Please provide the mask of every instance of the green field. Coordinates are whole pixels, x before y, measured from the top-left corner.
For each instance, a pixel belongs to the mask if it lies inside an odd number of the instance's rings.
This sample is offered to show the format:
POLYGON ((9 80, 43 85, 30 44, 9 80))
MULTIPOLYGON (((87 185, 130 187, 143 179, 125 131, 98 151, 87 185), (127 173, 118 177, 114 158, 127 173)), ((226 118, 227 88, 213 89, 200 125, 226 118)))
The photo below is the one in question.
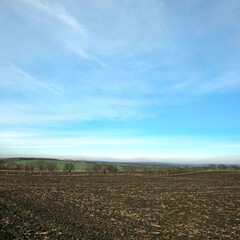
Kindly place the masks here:
POLYGON ((26 166, 24 165, 31 163, 29 164, 37 165, 38 160, 39 161, 42 161, 47 163, 49 162, 53 163, 57 165, 57 170, 61 171, 65 170, 64 169, 65 164, 70 162, 74 164, 74 170, 77 171, 91 171, 96 164, 101 165, 103 164, 101 163, 94 163, 83 161, 77 161, 59 160, 52 160, 34 159, 35 160, 28 159, 24 159, 22 160, 17 160, 13 162, 16 164, 22 165, 26 166))
POLYGON ((73 160, 63 160, 44 158, 9 158, 7 159, 0 159, 0 170, 4 170, 6 171, 11 170, 33 172, 43 171, 56 172, 66 171, 71 172, 71 171, 80 172, 112 173, 120 172, 125 173, 142 173, 158 175, 166 175, 179 174, 191 172, 211 171, 234 170, 240 170, 240 166, 234 165, 224 165, 222 164, 218 165, 192 166, 163 165, 161 163, 153 165, 154 164, 130 163, 125 163, 103 162, 89 161, 81 160, 77 161, 73 160), (66 170, 66 165, 69 165, 70 163, 72 167, 70 171, 66 170))

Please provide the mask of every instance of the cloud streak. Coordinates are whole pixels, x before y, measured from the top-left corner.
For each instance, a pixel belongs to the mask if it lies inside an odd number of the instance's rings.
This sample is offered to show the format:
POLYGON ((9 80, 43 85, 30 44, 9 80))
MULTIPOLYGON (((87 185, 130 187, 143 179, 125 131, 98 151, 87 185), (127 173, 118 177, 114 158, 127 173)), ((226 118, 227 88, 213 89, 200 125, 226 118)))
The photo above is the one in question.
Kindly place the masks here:
POLYGON ((106 64, 88 50, 86 46, 85 42, 89 41, 90 36, 87 30, 84 25, 80 23, 77 19, 70 14, 62 4, 58 3, 58 4, 54 3, 44 2, 40 0, 33 1, 29 0, 19 0, 21 1, 29 6, 31 6, 40 11, 48 15, 56 20, 60 23, 64 24, 69 29, 69 33, 66 34, 63 30, 61 38, 56 42, 64 48, 66 48, 77 55, 82 58, 96 63, 102 67, 106 67, 106 64))
MULTIPOLYGON (((108 136, 88 137, 70 136, 66 137, 45 135, 38 141, 31 136, 22 137, 24 145, 20 146, 16 140, 16 147, 24 151, 24 146, 30 146, 33 152, 39 145, 42 151, 44 145, 50 152, 51 146, 59 149, 62 145, 67 152, 67 146, 74 152, 78 152, 79 145, 98 150, 100 155, 107 155, 107 144, 117 153, 125 152, 132 156, 143 148, 141 154, 147 155, 147 147, 152 150, 152 154, 167 154, 164 148, 173 149, 167 153, 175 152, 184 155, 180 148, 189 149, 190 154, 201 154, 201 150, 194 141, 193 145, 186 139, 160 139, 163 135, 191 134, 191 140, 202 134, 217 136, 239 135, 240 131, 239 125, 240 117, 239 107, 240 75, 240 52, 237 44, 240 34, 238 25, 240 4, 236 0, 212 2, 201 1, 185 2, 159 0, 107 1, 68 1, 20 0, 11 2, 3 0, 0 4, 0 85, 0 131, 10 133, 16 130, 37 128, 42 131, 53 130, 56 134, 63 129, 67 132, 73 129, 77 132, 89 127, 94 132, 102 128, 135 129, 142 130, 142 134, 130 137, 125 132, 125 137, 108 136), (99 150, 100 145, 104 145, 104 151, 99 150), (129 150, 128 145, 134 149, 129 150)), ((211 155, 212 149, 216 152, 217 146, 225 146, 224 154, 230 155, 238 150, 238 142, 211 143, 208 137, 205 145, 202 140, 198 143, 211 155)), ((5 139, 14 140, 10 136, 4 135, 5 139)), ((12 147, 8 145, 8 151, 12 147)))
MULTIPOLYGON (((179 161, 182 159, 201 159, 203 160, 210 157, 216 160, 224 156, 228 156, 232 157, 236 156, 240 149, 240 143, 238 139, 227 141, 224 139, 221 140, 207 137, 175 136, 152 137, 132 136, 127 137, 118 132, 107 133, 107 135, 103 132, 99 132, 97 136, 91 136, 92 132, 77 132, 78 137, 74 137, 70 136, 66 137, 49 137, 42 133, 26 132, 16 132, 4 132, 0 133, 2 150, 6 153, 7 152, 16 151, 18 148, 23 154, 28 154, 28 148, 35 152, 42 151, 42 154, 53 154, 57 148, 63 156, 71 157, 72 156, 91 156, 96 158, 94 159, 101 159, 105 157, 114 159, 118 153, 118 159, 123 160, 127 157, 136 158, 145 158, 154 161, 158 159, 164 159, 168 161, 175 158, 175 161, 179 161), (175 153, 171 152, 173 148, 175 148, 175 153), (211 154, 206 154, 206 151, 211 152, 211 154), (92 153, 93 148, 95 153, 93 155, 92 153), (201 148, 202 153, 198 153, 201 148)), ((55 153, 55 157, 57 157, 58 153, 55 153)))
POLYGON ((37 79, 33 76, 25 71, 19 68, 11 66, 12 67, 8 67, 0 68, 0 72, 2 76, 2 78, 0 82, 0 86, 2 86, 2 88, 6 88, 14 91, 18 91, 19 89, 28 90, 35 92, 42 91, 40 90, 45 90, 54 94, 59 94, 62 92, 57 88, 55 87, 50 84, 37 79))
POLYGON ((45 13, 48 14, 56 19, 60 21, 69 27, 73 30, 78 32, 79 33, 84 37, 88 36, 87 35, 87 32, 83 26, 81 26, 79 22, 71 15, 70 15, 62 5, 54 5, 47 3, 43 3, 42 1, 38 0, 33 0, 35 1, 29 0, 19 0, 21 1, 32 6, 45 13))

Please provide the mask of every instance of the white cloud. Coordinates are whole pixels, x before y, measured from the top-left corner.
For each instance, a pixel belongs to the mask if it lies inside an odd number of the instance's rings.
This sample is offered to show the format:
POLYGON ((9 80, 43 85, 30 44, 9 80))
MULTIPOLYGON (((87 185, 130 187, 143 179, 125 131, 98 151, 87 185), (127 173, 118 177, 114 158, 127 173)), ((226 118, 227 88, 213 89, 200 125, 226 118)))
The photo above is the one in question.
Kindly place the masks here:
POLYGON ((200 82, 199 91, 202 93, 206 93, 218 91, 223 91, 240 89, 240 73, 239 75, 238 71, 228 71, 223 74, 223 75, 219 77, 214 79, 210 79, 210 80, 206 82, 206 81, 201 84, 200 82))
POLYGON ((202 72, 195 73, 189 74, 189 78, 185 80, 179 81, 173 81, 175 82, 169 84, 169 88, 165 90, 171 92, 178 94, 183 94, 186 96, 192 96, 201 97, 202 95, 221 92, 233 91, 240 90, 240 75, 238 70, 232 70, 232 71, 228 70, 227 70, 219 72, 217 77, 210 77, 205 73, 200 73, 202 72))
POLYGON ((11 140, 13 145, 17 145, 22 146, 26 145, 31 146, 59 146, 57 145, 66 146, 95 145, 132 145, 149 147, 150 146, 167 147, 171 146, 180 147, 208 147, 217 148, 221 147, 234 148, 240 148, 239 137, 234 136, 227 138, 218 136, 218 138, 206 136, 199 137, 195 137, 187 135, 173 136, 142 136, 137 132, 130 129, 126 130, 111 129, 101 130, 89 130, 69 132, 61 131, 46 131, 48 130, 41 131, 38 129, 23 130, 19 131, 18 130, 12 131, 0 131, 1 141, 2 145, 6 139, 11 140))
POLYGON ((32 75, 21 69, 17 67, 4 67, 0 68, 0 72, 1 76, 0 85, 2 89, 6 88, 11 90, 14 91, 29 91, 38 92, 42 90, 43 91, 44 90, 55 94, 59 94, 61 93, 60 89, 44 81, 38 79, 32 75))
MULTIPOLYGON (((200 108, 198 113, 211 111, 205 103, 205 95, 229 91, 239 91, 240 85, 239 62, 239 53, 236 39, 240 38, 237 12, 239 3, 236 1, 216 3, 205 3, 201 6, 200 1, 183 4, 176 1, 143 0, 123 1, 118 0, 68 1, 20 0, 18 1, 3 1, 0 20, 1 29, 0 50, 0 86, 1 90, 0 105, 0 126, 2 130, 36 126, 47 130, 51 126, 57 129, 70 124, 74 126, 86 121, 103 120, 124 120, 154 117, 153 126, 159 119, 159 124, 175 119, 185 119, 185 123, 175 124, 181 128, 199 132, 198 125, 187 127, 193 117, 189 115, 196 113, 195 102, 190 99, 198 98, 199 107, 206 107, 206 111, 200 108), (177 109, 174 104, 185 105, 177 109)), ((4 146, 10 150, 14 146, 23 150, 28 147, 32 149, 57 148, 66 150, 66 146, 76 146, 91 147, 101 145, 105 146, 101 154, 108 154, 106 145, 113 147, 130 145, 134 149, 126 151, 125 156, 137 156, 140 147, 139 155, 150 155, 141 148, 145 145, 150 147, 152 156, 156 154, 168 155, 165 149, 172 147, 179 148, 204 146, 208 150, 216 152, 217 147, 225 146, 225 151, 237 151, 238 143, 232 142, 228 143, 178 138, 160 138, 122 137, 99 135, 94 137, 82 136, 53 137, 45 135, 40 139, 11 132, 3 135, 13 145, 4 146), (18 139, 22 139, 22 146, 18 139)), ((200 116, 199 122, 203 119, 216 119, 216 115, 229 111, 216 109, 209 117, 200 116)), ((154 126, 158 135, 168 130, 154 126)), ((211 131, 213 123, 204 123, 211 131)), ((219 130, 225 116, 215 128, 219 130)), ((232 118, 239 115, 231 110, 232 118)), ((175 154, 186 155, 178 149, 175 154)), ((237 125, 228 127, 238 130, 237 125)), ((148 127, 141 123, 146 132, 148 127)), ((170 128, 170 124, 165 125, 170 128)))
MULTIPOLYGON (((47 1, 35 0, 19 0, 50 16, 52 17, 60 23, 64 24, 68 28, 66 32, 66 30, 60 26, 53 30, 53 34, 51 31, 48 33, 52 38, 56 38, 55 41, 59 45, 64 49, 66 49, 71 52, 86 60, 96 63, 103 67, 107 65, 93 54, 89 47, 88 49, 85 43, 89 42, 90 37, 88 32, 84 25, 79 22, 75 17, 70 14, 62 4, 58 2, 57 4, 52 2, 47 1)), ((40 19, 42 19, 42 15, 40 12, 40 19)), ((45 30, 49 29, 46 25, 45 30)), ((51 24, 51 21, 48 22, 51 24)), ((46 21, 46 19, 43 20, 46 21)))
POLYGON ((96 52, 103 55, 110 56, 115 55, 129 57, 140 51, 159 48, 162 42, 160 39, 165 27, 164 22, 164 4, 160 0, 144 1, 102 1, 101 3, 98 1, 91 1, 82 4, 85 8, 86 12, 82 11, 83 17, 87 21, 89 21, 89 29, 90 33, 94 34, 94 38, 89 39, 91 47, 93 47, 96 52))
POLYGON ((100 97, 96 95, 90 96, 82 96, 79 92, 79 96, 69 94, 68 96, 57 95, 53 97, 47 97, 45 100, 44 95, 37 95, 31 98, 31 101, 23 100, 17 102, 17 100, 0 100, 0 109, 2 116, 0 119, 0 124, 5 125, 16 125, 16 126, 36 124, 46 125, 56 123, 60 123, 74 121, 78 120, 79 121, 111 119, 116 119, 120 120, 129 119, 136 119, 149 117, 152 115, 144 116, 146 115, 143 108, 141 100, 133 99, 131 100, 107 96, 100 97))
POLYGON ((19 1, 23 1, 23 2, 31 5, 47 14, 48 14, 53 17, 65 24, 71 28, 75 31, 79 32, 83 37, 86 37, 87 36, 87 32, 83 26, 70 14, 67 12, 65 8, 61 5, 57 5, 49 4, 51 2, 45 2, 38 0, 21 0, 19 1))
MULTIPOLYGON (((56 44, 90 62, 88 66, 95 63, 105 69, 99 72, 94 72, 94 66, 91 66, 92 70, 81 76, 73 75, 70 80, 72 84, 78 77, 81 84, 81 88, 73 84, 72 90, 77 92, 87 88, 92 92, 100 90, 100 94, 109 95, 120 95, 123 93, 131 97, 135 97, 142 98, 146 96, 152 97, 153 101, 150 104, 155 101, 154 98, 163 99, 166 104, 168 101, 172 104, 174 98, 179 101, 178 93, 181 99, 194 95, 204 94, 221 90, 228 89, 232 90, 239 84, 237 72, 234 80, 229 81, 228 73, 228 69, 221 70, 219 79, 208 78, 202 69, 197 69, 198 77, 193 76, 182 78, 188 71, 188 69, 179 70, 183 61, 187 58, 191 49, 193 56, 196 54, 196 46, 186 46, 184 40, 191 29, 198 26, 200 20, 198 16, 194 16, 194 21, 187 23, 188 28, 181 34, 182 28, 186 21, 177 23, 177 19, 181 20, 182 14, 189 14, 190 5, 187 9, 181 8, 179 12, 176 12, 176 19, 171 19, 170 13, 176 8, 170 4, 155 0, 150 3, 146 1, 134 1, 130 2, 124 1, 108 1, 101 4, 97 1, 79 3, 74 1, 72 3, 40 1, 22 0, 28 6, 32 7, 56 19, 59 23, 67 26, 67 32, 58 25, 57 30, 53 29, 53 33, 48 32, 49 36, 55 37, 56 44), (180 41, 173 42, 174 37, 180 36, 180 41), (172 70, 167 73, 160 69, 170 68, 172 70), (173 33, 174 27, 178 27, 176 35, 173 33), (156 75, 160 79, 155 81, 156 75), (166 99, 167 93, 170 98, 166 99), (59 31, 56 35, 55 31, 59 31), (227 76, 228 80, 224 80, 227 76)), ((208 17, 210 13, 214 13, 219 21, 218 9, 211 7, 209 11, 200 12, 208 17)), ((210 30, 214 25, 210 27, 206 26, 206 30, 210 30)), ((70 89, 65 79, 66 88, 70 89)), ((194 32, 194 38, 198 35, 194 32)))
POLYGON ((29 154, 28 149, 30 149, 36 153, 41 151, 43 154, 47 154, 64 157, 65 156, 86 156, 98 159, 105 157, 114 159, 117 157, 120 159, 141 158, 145 158, 152 161, 156 161, 164 158, 171 162, 174 159, 185 161, 196 159, 202 159, 219 158, 225 156, 238 156, 239 154, 240 146, 239 139, 226 141, 226 139, 220 139, 205 137, 177 136, 150 137, 132 136, 126 137, 117 131, 113 131, 110 133, 96 132, 95 137, 91 131, 89 135, 86 131, 77 133, 78 137, 75 136, 61 137, 59 132, 59 137, 49 136, 47 132, 19 132, 6 132, 0 133, 2 137, 0 142, 1 148, 5 154, 12 151, 16 152, 18 148, 23 153, 29 154), (94 154, 92 152, 94 148, 94 154))
POLYGON ((27 132, 11 131, 3 131, 5 132, 0 132, 0 137, 3 139, 11 139, 9 138, 13 139, 29 137, 35 135, 32 133, 27 132))

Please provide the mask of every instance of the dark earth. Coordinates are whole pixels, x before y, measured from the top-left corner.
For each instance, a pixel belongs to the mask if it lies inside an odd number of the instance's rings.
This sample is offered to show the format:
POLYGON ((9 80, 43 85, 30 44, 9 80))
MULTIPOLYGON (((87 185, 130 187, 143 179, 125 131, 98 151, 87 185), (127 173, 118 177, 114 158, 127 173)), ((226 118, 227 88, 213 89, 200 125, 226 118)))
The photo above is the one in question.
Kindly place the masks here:
POLYGON ((0 239, 93 239, 200 239, 240 239, 240 171, 223 171, 219 172, 198 173, 164 177, 158 176, 114 175, 78 176, 41 176, 0 174, 0 210, 1 214, 0 231, 0 239))

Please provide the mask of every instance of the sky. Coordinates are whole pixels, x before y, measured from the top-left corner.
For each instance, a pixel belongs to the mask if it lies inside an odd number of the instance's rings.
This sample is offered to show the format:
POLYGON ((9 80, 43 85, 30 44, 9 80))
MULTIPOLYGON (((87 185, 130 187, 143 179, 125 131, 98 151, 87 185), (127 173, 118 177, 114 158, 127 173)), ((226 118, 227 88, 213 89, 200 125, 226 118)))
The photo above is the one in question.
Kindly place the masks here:
POLYGON ((0 157, 52 157, 70 159, 129 161, 152 161, 187 163, 240 163, 240 0, 234 0, 107 0, 0 0, 0 157))

